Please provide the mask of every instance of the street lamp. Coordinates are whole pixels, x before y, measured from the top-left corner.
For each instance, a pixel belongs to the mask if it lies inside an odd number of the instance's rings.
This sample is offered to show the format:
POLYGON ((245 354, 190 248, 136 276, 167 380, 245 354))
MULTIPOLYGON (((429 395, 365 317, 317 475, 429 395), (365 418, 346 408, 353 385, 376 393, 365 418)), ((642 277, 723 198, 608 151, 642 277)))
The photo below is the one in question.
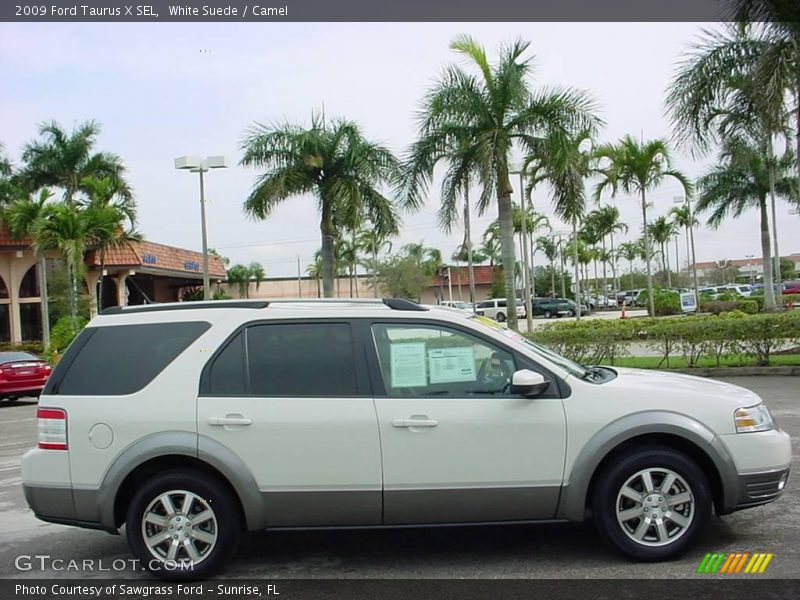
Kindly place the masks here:
POLYGON ((208 261, 207 232, 206 223, 205 204, 204 181, 204 173, 211 169, 227 168, 228 165, 226 156, 210 156, 204 159, 197 156, 182 156, 174 159, 174 165, 177 170, 188 170, 193 173, 199 173, 200 179, 200 196, 203 264, 203 296, 204 300, 210 300, 210 287, 208 261))
POLYGON ((692 211, 691 201, 689 197, 680 196, 673 197, 673 204, 685 204, 687 208, 688 212, 689 234, 690 238, 693 278, 693 283, 695 300, 695 304, 699 306, 697 273, 695 247, 693 232, 694 215, 692 211))

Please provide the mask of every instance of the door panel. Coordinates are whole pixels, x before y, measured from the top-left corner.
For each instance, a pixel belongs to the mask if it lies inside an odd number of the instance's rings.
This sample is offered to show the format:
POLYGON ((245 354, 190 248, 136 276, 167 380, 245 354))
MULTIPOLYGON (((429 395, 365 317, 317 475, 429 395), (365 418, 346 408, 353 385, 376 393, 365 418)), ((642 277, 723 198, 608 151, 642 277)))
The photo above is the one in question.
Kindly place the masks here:
POLYGON ((380 451, 374 407, 370 398, 265 398, 200 397, 198 401, 198 432, 230 448, 249 466, 261 491, 270 526, 353 525, 379 524, 381 520, 381 480, 380 451), (248 425, 210 425, 208 420, 237 414, 253 422, 248 425))
POLYGON ((385 393, 374 398, 380 427, 384 484, 384 524, 520 520, 554 518, 563 474, 566 439, 565 418, 561 399, 508 397, 504 385, 516 367, 512 354, 501 346, 445 326, 379 323, 372 326, 376 352, 373 357, 377 366, 373 371, 385 393), (443 364, 443 349, 449 362, 443 364))

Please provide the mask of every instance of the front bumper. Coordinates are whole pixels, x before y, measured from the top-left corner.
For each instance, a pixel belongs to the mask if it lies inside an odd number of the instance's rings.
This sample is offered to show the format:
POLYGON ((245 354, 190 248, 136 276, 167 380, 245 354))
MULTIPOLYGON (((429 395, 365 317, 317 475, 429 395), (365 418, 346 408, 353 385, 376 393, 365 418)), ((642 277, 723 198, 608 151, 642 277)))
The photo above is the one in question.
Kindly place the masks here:
POLYGON ((773 501, 781 496, 787 485, 790 471, 789 467, 768 472, 739 475, 738 482, 738 499, 733 509, 735 511, 765 504, 773 501))

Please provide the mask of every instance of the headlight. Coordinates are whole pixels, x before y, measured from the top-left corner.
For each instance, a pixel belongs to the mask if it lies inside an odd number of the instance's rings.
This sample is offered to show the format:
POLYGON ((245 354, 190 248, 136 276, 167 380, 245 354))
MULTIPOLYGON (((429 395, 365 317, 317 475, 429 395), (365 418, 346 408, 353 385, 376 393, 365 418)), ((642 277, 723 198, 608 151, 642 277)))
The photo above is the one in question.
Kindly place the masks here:
POLYGON ((762 403, 754 406, 737 409, 734 414, 735 425, 738 433, 742 433, 766 431, 774 428, 774 422, 772 416, 766 406, 762 403))

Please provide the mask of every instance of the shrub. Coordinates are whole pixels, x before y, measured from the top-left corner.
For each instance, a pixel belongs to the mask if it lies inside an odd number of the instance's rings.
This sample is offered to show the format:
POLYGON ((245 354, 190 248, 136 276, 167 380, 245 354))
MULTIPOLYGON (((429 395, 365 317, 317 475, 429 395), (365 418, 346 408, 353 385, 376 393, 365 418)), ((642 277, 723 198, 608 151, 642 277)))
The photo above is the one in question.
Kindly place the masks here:
POLYGON ((87 322, 85 318, 78 316, 76 322, 76 328, 73 330, 71 318, 68 315, 60 318, 51 330, 51 350, 54 352, 62 352, 71 342, 78 333, 86 326, 87 322))
POLYGON ((748 314, 755 314, 759 312, 759 305, 757 301, 746 299, 737 299, 735 300, 719 300, 706 302, 702 302, 699 307, 699 312, 706 313, 710 313, 716 315, 726 312, 737 311, 748 314))
MULTIPOLYGON (((658 288, 654 288, 653 292, 654 296, 654 302, 655 316, 664 316, 680 314, 682 313, 680 301, 680 294, 672 290, 658 288)), ((643 290, 637 298, 637 303, 645 307, 649 306, 649 296, 647 290, 643 290)))
POLYGON ((33 341, 29 341, 16 344, 8 342, 0 343, 0 351, 6 352, 7 351, 14 351, 27 352, 38 355, 42 354, 43 350, 43 346, 41 342, 33 341))

